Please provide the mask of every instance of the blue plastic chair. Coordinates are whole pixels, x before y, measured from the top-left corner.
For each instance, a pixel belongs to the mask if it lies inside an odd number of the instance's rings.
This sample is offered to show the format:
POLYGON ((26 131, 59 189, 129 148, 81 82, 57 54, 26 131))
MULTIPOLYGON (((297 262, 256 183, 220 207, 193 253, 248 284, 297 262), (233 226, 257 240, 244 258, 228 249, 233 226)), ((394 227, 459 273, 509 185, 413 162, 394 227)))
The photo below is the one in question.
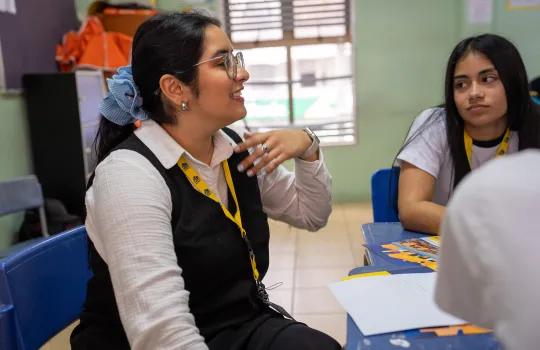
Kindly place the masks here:
POLYGON ((37 349, 79 317, 86 295, 87 282, 91 275, 88 260, 87 237, 85 226, 80 227, 46 238, 17 250, 6 257, 0 260, 0 350, 20 350, 37 349))
POLYGON ((35 175, 30 175, 0 182, 0 216, 14 213, 28 209, 37 208, 39 211, 40 223, 43 236, 48 236, 47 225, 44 207, 44 200, 41 186, 35 175))
POLYGON ((398 222, 399 218, 397 208, 398 183, 399 177, 399 166, 387 169, 382 169, 377 171, 372 175, 371 182, 371 194, 374 222, 398 222))

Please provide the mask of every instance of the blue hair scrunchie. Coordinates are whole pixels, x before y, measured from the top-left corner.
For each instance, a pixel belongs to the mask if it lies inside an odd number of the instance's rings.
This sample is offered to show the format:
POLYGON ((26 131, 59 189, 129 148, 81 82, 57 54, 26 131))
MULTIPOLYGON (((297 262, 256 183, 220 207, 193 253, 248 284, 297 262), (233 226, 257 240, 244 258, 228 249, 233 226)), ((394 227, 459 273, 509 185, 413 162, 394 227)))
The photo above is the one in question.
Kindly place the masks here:
POLYGON ((122 126, 133 123, 137 120, 144 120, 148 119, 148 115, 142 108, 142 98, 134 82, 130 65, 118 68, 117 73, 107 80, 107 84, 109 88, 109 92, 100 105, 99 110, 102 115, 110 121, 118 125, 122 126))

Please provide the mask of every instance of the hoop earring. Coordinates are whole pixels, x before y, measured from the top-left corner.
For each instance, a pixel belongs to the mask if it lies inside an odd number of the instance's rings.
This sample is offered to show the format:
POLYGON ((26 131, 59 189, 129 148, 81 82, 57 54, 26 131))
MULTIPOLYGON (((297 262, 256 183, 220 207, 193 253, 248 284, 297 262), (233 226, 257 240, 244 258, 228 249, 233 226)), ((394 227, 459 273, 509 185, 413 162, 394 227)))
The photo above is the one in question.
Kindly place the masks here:
POLYGON ((187 102, 186 101, 182 101, 180 105, 180 110, 184 112, 189 110, 189 107, 187 102))

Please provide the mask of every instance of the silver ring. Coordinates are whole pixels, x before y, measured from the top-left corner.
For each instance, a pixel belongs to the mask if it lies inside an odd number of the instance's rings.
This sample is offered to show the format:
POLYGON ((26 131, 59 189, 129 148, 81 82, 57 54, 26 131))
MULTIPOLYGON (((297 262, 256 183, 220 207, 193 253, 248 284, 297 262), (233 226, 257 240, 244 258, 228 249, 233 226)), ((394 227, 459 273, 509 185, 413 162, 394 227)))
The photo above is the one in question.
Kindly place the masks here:
POLYGON ((261 146, 261 148, 264 153, 268 153, 269 152, 269 148, 264 142, 261 146))

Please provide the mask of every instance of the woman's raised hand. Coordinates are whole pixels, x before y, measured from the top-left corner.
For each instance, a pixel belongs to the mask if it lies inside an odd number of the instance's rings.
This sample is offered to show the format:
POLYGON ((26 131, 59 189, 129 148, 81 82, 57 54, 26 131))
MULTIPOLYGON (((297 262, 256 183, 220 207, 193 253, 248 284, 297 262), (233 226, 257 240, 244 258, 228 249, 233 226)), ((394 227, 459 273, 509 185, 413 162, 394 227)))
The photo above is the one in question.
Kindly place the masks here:
MULTIPOLYGON (((244 159, 239 163, 238 170, 241 171, 247 170, 247 175, 252 176, 262 171, 270 173, 276 169, 280 164, 289 159, 300 156, 309 148, 312 143, 311 139, 306 132, 300 129, 283 129, 266 132, 258 133, 244 133, 245 141, 234 148, 235 153, 242 152, 250 148, 253 149, 250 155, 244 159)), ((318 151, 315 154, 305 159, 307 161, 313 161, 318 159, 318 151)))

